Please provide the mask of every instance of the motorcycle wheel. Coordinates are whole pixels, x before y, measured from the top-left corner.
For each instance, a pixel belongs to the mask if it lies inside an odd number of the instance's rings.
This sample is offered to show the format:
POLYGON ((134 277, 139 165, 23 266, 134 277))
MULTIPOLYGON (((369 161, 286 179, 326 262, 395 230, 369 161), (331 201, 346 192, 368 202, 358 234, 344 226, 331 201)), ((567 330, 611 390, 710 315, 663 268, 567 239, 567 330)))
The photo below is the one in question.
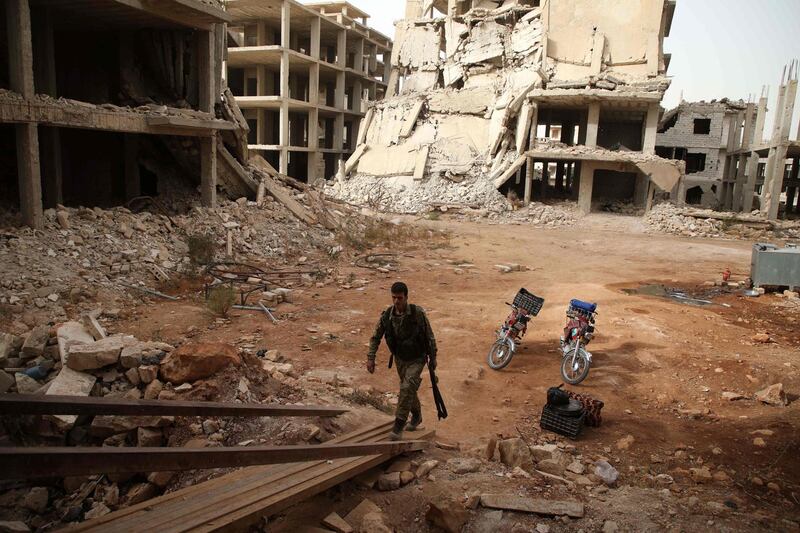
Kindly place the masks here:
POLYGON ((574 350, 571 350, 568 354, 563 357, 561 367, 561 376, 564 381, 572 385, 576 385, 582 382, 588 375, 591 366, 588 358, 584 350, 580 348, 576 357, 574 367, 573 366, 573 358, 574 350))
POLYGON ((489 367, 495 370, 499 370, 507 366, 510 362, 514 353, 514 349, 510 346, 511 340, 498 339, 492 346, 487 357, 489 367))

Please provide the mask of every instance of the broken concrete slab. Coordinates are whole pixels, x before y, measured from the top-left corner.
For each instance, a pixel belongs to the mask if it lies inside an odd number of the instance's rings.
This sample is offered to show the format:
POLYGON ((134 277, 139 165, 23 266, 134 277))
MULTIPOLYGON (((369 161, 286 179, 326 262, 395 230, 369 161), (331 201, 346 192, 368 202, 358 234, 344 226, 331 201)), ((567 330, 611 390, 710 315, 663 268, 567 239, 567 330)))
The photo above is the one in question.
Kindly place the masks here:
MULTIPOLYGON (((45 395, 68 396, 89 396, 96 381, 96 377, 86 373, 76 371, 68 367, 64 366, 54 380, 50 382, 50 386, 45 395)), ((77 415, 54 415, 50 418, 55 421, 58 427, 63 430, 68 429, 74 424, 77 419, 77 415)))
POLYGON ((408 137, 412 133, 420 114, 425 104, 425 100, 420 100, 414 104, 404 121, 401 129, 399 135, 402 138, 408 137))
POLYGON ((461 533, 469 518, 469 512, 459 503, 452 499, 443 497, 430 502, 426 515, 426 520, 431 524, 443 530, 448 533, 461 533))
POLYGON ((32 329, 28 334, 20 351, 20 355, 23 360, 31 359, 42 356, 46 345, 49 339, 50 326, 44 325, 40 325, 32 329))
POLYGON ((71 321, 65 323, 58 327, 56 335, 57 335, 58 347, 62 364, 66 363, 67 359, 67 355, 70 347, 75 344, 89 344, 95 341, 93 337, 80 322, 71 321))
POLYGON ((22 340, 14 335, 7 333, 0 333, 0 362, 4 361, 18 353, 18 350, 22 343, 22 340))
POLYGON ((107 337, 106 331, 96 318, 97 314, 95 313, 82 314, 81 321, 86 330, 96 341, 107 337))
POLYGON ((354 528, 344 520, 341 516, 334 512, 332 512, 322 520, 322 524, 334 531, 338 533, 354 533, 354 528))
POLYGON ((484 507, 513 511, 533 513, 546 516, 567 516, 571 518, 582 518, 585 513, 585 509, 584 504, 578 501, 566 501, 539 499, 503 494, 481 494, 481 505, 484 507))
POLYGON ((471 28, 469 35, 464 42, 464 49, 460 59, 463 64, 473 64, 500 58, 505 53, 505 41, 509 28, 492 20, 486 20, 478 23, 471 28))
POLYGON ((352 527, 357 529, 361 527, 362 521, 367 514, 376 513, 381 513, 381 509, 376 504, 370 500, 366 498, 360 503, 344 517, 345 521, 352 527))
POLYGON ((7 392, 16 382, 15 377, 6 372, 0 369, 0 394, 7 392))
POLYGON ((78 371, 99 369, 114 364, 118 363, 122 350, 125 346, 125 340, 120 336, 115 336, 111 337, 107 337, 89 344, 74 344, 69 349, 67 357, 66 366, 74 370, 78 371))
POLYGON ((430 146, 426 145, 420 149, 417 153, 414 172, 413 179, 416 181, 420 181, 423 179, 426 167, 428 160, 430 150, 430 146))
POLYGON ((36 394, 41 386, 36 380, 23 373, 16 373, 14 378, 18 394, 36 394))

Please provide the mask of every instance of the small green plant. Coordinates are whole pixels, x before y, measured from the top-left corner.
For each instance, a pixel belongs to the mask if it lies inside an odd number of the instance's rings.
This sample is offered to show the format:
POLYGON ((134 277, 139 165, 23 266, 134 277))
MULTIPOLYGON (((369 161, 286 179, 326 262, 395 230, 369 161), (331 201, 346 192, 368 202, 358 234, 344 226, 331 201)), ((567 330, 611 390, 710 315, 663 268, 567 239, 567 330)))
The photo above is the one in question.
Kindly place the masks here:
POLYGON ((195 234, 187 236, 186 242, 190 259, 194 265, 207 265, 214 262, 216 245, 214 236, 211 234, 195 234))
POLYGON ((438 211, 432 211, 428 213, 427 212, 426 218, 429 220, 433 221, 437 221, 440 219, 441 213, 438 211))
POLYGON ((229 312, 236 300, 236 295, 232 286, 224 284, 212 288, 209 292, 207 303, 208 308, 214 313, 223 317, 227 317, 229 312))

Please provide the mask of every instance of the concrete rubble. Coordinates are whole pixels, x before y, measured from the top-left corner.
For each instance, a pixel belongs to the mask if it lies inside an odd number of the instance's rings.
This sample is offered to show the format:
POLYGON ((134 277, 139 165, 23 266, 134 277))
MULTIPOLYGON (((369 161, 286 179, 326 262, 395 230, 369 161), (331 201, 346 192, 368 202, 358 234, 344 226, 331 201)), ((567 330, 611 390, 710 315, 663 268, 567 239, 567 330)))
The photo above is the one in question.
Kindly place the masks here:
MULTIPOLYGON (((668 192, 678 183, 683 166, 660 158, 653 154, 658 112, 657 104, 669 84, 660 51, 651 45, 663 37, 660 11, 665 7, 657 2, 643 3, 631 17, 639 17, 643 24, 625 40, 612 33, 618 21, 596 22, 605 15, 577 1, 555 9, 538 7, 538 2, 479 3, 445 2, 425 4, 408 1, 406 19, 397 23, 388 96, 370 107, 358 147, 344 169, 326 189, 326 193, 350 202, 389 211, 421 213, 440 203, 469 206, 500 212, 510 208, 500 195, 516 188, 506 183, 513 175, 521 188, 521 175, 526 176, 524 203, 531 203, 531 180, 543 181, 540 161, 550 161, 557 169, 556 189, 564 191, 564 176, 573 199, 579 196, 575 160, 588 169, 632 171, 639 174, 634 201, 645 207, 648 183, 668 192), (647 124, 638 151, 622 145, 633 142, 620 131, 620 141, 598 139, 592 130, 598 117, 590 109, 589 126, 581 125, 581 140, 562 134, 563 147, 549 141, 551 104, 580 107, 607 99, 612 104, 627 101, 644 110, 647 124), (541 127, 548 138, 541 138, 541 127)), ((585 213, 590 209, 591 186, 585 185, 580 206, 585 213)))

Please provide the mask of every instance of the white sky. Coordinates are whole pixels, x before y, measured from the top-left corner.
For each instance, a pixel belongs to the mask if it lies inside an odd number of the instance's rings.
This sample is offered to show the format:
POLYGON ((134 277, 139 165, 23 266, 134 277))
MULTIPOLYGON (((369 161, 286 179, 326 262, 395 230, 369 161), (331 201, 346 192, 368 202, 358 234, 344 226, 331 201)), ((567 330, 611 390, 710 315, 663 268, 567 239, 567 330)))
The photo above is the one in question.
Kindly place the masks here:
MULTIPOLYGON (((782 69, 793 59, 800 59, 800 0, 678 0, 670 36, 665 42, 665 51, 672 54, 669 74, 674 80, 661 105, 668 109, 678 104, 681 94, 688 101, 720 99, 724 97, 747 100, 751 94, 757 100, 764 85, 769 86, 769 112, 767 123, 771 125, 782 69)), ((370 25, 390 37, 394 36, 394 21, 403 19, 405 0, 348 0, 371 15, 370 25)), ((800 94, 798 94, 792 131, 795 139, 800 118, 800 94)))

